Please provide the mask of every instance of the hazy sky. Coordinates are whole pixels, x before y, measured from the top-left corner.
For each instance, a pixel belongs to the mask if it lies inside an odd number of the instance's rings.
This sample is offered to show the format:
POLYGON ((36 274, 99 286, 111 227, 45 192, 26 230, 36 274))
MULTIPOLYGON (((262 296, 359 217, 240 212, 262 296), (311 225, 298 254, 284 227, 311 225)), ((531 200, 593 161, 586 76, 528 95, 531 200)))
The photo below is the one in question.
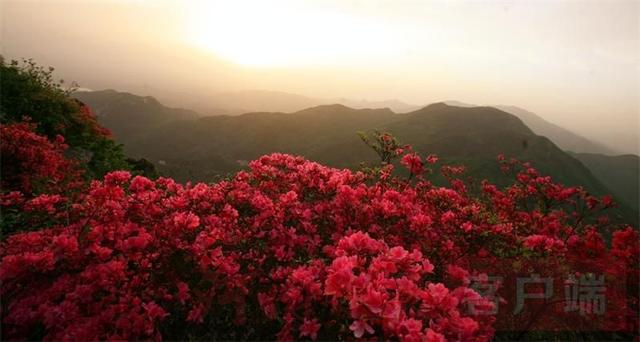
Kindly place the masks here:
POLYGON ((241 1, 86 0, 70 1, 47 0, 43 1, 1 1, 2 29, 0 40, 3 55, 8 58, 32 57, 42 64, 55 66, 60 76, 92 89, 111 88, 155 96, 174 104, 181 101, 206 101, 208 94, 246 89, 265 89, 283 91, 315 97, 344 97, 373 100, 396 98, 414 104, 451 100, 482 104, 505 104, 523 107, 572 130, 630 151, 637 151, 640 102, 640 1, 601 0, 597 1, 408 1, 344 0, 322 1, 241 1))

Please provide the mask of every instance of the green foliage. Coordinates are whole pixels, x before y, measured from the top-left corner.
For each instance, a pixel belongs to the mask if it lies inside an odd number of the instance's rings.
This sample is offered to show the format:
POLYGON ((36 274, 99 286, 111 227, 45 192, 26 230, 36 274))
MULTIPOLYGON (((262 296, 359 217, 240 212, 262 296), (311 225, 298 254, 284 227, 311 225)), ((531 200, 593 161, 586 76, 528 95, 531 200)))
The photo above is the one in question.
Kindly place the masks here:
POLYGON ((400 155, 396 152, 401 150, 402 148, 396 138, 386 132, 382 132, 375 130, 372 132, 368 132, 358 131, 357 134, 361 141, 378 155, 379 159, 379 163, 373 163, 361 162, 359 166, 358 170, 369 176, 370 178, 375 179, 379 178, 382 174, 399 156, 400 155))
POLYGON ((117 170, 129 170, 129 165, 126 160, 121 145, 116 144, 112 139, 98 138, 90 144, 87 148, 94 153, 87 164, 87 169, 92 173, 91 176, 95 178, 100 178, 110 171, 117 170))
POLYGON ((0 61, 1 94, 0 99, 0 118, 3 123, 20 121, 27 116, 38 123, 38 132, 52 138, 57 134, 72 132, 77 134, 69 134, 80 138, 84 136, 83 132, 87 129, 70 114, 80 112, 80 105, 69 97, 74 88, 63 89, 63 80, 57 81, 53 79, 54 68, 50 67, 46 69, 38 65, 33 60, 29 59, 21 62, 14 60, 8 63, 0 61))
POLYGON ((388 133, 375 130, 373 132, 368 134, 361 131, 357 132, 358 135, 363 142, 372 149, 374 150, 379 157, 382 165, 392 164, 390 163, 399 156, 396 151, 402 147, 395 137, 388 133))
POLYGON ((76 88, 74 84, 65 88, 63 80, 56 81, 53 75, 54 67, 45 68, 37 64, 31 59, 27 59, 20 62, 13 60, 7 63, 0 57, 0 123, 5 124, 20 122, 26 119, 36 123, 37 127, 36 132, 53 140, 58 135, 63 136, 70 147, 70 153, 82 162, 87 170, 87 176, 92 178, 101 177, 108 171, 128 168, 121 145, 116 144, 110 137, 108 131, 100 126, 87 107, 70 96, 76 88))
POLYGON ((131 158, 127 158, 126 161, 128 164, 130 170, 136 174, 144 176, 148 178, 154 179, 158 177, 159 175, 156 169, 154 164, 144 158, 137 159, 131 158))

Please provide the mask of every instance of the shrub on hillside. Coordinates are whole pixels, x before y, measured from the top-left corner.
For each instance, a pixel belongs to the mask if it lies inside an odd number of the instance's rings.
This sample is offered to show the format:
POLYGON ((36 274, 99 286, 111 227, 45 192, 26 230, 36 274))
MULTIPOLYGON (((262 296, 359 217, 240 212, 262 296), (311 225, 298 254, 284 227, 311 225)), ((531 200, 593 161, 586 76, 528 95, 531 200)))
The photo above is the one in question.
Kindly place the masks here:
POLYGON ((68 147, 62 136, 57 136, 55 140, 51 141, 45 137, 35 133, 37 125, 30 122, 8 125, 0 125, 0 155, 1 159, 0 198, 2 213, 2 220, 0 220, 0 237, 2 238, 17 231, 46 228, 68 217, 68 213, 60 208, 65 208, 73 202, 79 200, 82 196, 81 192, 84 186, 83 171, 76 161, 64 157, 68 147))
POLYGON ((31 60, 25 60, 21 63, 14 61, 6 62, 0 57, 0 78, 2 82, 0 89, 0 123, 4 124, 21 123, 26 116, 38 124, 36 128, 37 133, 53 140, 59 135, 64 137, 66 142, 75 154, 85 156, 81 159, 87 171, 86 175, 92 177, 101 177, 109 171, 128 168, 121 146, 116 144, 110 137, 110 132, 98 124, 94 115, 88 107, 71 97, 74 87, 65 87, 62 81, 56 81, 53 77, 53 68, 43 68, 31 60))

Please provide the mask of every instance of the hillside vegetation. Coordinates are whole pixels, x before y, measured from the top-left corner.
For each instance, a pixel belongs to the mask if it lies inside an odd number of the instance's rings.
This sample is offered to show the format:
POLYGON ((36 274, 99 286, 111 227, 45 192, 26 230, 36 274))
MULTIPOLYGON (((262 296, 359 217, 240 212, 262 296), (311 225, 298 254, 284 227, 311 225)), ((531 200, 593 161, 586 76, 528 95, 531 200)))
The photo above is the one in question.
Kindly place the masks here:
MULTIPOLYGON (((144 127, 130 134, 122 130, 121 139, 128 154, 149 159, 165 174, 182 181, 210 181, 245 168, 248 161, 267 153, 279 152, 300 155, 335 167, 357 169, 362 162, 372 163, 376 158, 375 154, 359 142, 358 131, 370 132, 374 130, 389 132, 402 142, 412 145, 418 153, 437 153, 443 161, 465 165, 470 176, 506 185, 510 182, 494 163, 498 154, 531 162, 544 173, 567 185, 579 185, 597 195, 612 193, 589 169, 573 156, 562 150, 546 137, 537 135, 516 116, 492 107, 460 107, 439 103, 405 114, 397 114, 388 109, 355 109, 340 105, 322 105, 291 113, 256 112, 233 116, 215 116, 195 118, 187 112, 177 116, 175 121, 167 121, 163 115, 157 121, 147 108, 139 118, 135 109, 149 99, 137 97, 138 104, 129 109, 121 108, 119 113, 127 113, 133 121, 144 127)), ((637 221, 638 202, 627 196, 619 196, 614 192, 621 205, 621 215, 628 220, 637 221)), ((98 119, 118 134, 119 127, 128 121, 120 114, 121 123, 113 123, 109 118, 115 116, 109 111, 102 111, 98 119)), ((84 100, 91 104, 91 100, 85 95, 84 100)), ((157 102, 153 100, 149 102, 155 107, 157 102)), ((444 180, 436 176, 436 183, 444 180)))
POLYGON ((640 185, 640 157, 633 155, 610 156, 592 153, 574 153, 573 156, 579 160, 590 169, 593 174, 600 179, 603 184, 618 198, 626 203, 638 205, 639 201, 640 185))

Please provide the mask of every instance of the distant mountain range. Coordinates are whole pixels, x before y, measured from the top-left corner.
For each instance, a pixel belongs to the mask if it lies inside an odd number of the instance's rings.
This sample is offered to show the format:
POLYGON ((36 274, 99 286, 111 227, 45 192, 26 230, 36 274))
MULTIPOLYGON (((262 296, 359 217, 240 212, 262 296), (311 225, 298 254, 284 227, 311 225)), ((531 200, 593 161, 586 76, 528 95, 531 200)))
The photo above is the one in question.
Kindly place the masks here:
POLYGON ((259 90, 246 90, 244 91, 230 92, 213 94, 210 99, 217 109, 213 110, 207 108, 202 111, 206 114, 209 113, 220 114, 237 115, 249 112, 256 112, 260 111, 273 112, 294 112, 319 105, 332 104, 342 104, 350 107, 359 109, 370 108, 388 108, 395 112, 409 112, 420 108, 419 106, 408 104, 396 99, 380 101, 357 100, 345 98, 313 98, 291 93, 275 91, 259 90))
MULTIPOLYGON (((380 101, 357 100, 345 98, 314 98, 285 92, 262 90, 245 90, 241 91, 212 94, 208 104, 198 103, 186 103, 190 106, 197 108, 202 116, 221 115, 238 115, 250 112, 294 112, 316 106, 330 104, 342 104, 349 107, 358 109, 377 108, 388 108, 397 113, 408 113, 423 107, 406 103, 396 99, 380 101)), ((615 150, 601 143, 579 135, 565 128, 552 123, 538 115, 519 107, 504 105, 490 105, 518 117, 536 134, 548 137, 563 150, 578 153, 599 153, 609 155, 618 155, 615 150)), ((103 99, 102 103, 108 103, 112 96, 120 96, 122 101, 126 101, 126 93, 122 93, 111 90, 96 91, 94 92, 84 90, 76 93, 78 98, 89 96, 96 96, 103 99)), ((476 105, 453 100, 443 102, 449 105, 459 107, 478 107, 476 105)), ((152 97, 145 97, 156 101, 152 97)))
MULTIPOLYGON (((617 154, 611 148, 607 147, 600 143, 588 139, 550 122, 536 114, 516 106, 498 105, 492 106, 516 116, 522 120, 533 132, 539 135, 546 136, 562 149, 568 151, 579 153, 598 153, 610 155, 617 154)), ((475 107, 478 106, 458 101, 446 101, 446 103, 452 106, 463 107, 475 107)))
POLYGON ((514 106, 500 106, 495 107, 518 117, 530 128, 537 134, 545 136, 549 138, 562 149, 566 151, 570 151, 580 153, 598 153, 611 155, 616 153, 610 148, 600 143, 588 139, 550 122, 533 113, 521 108, 514 106))
MULTIPOLYGON (((335 167, 356 168, 360 162, 375 162, 375 155, 358 138, 356 131, 382 130, 390 132, 402 142, 410 144, 421 154, 436 153, 445 163, 464 164, 471 175, 505 185, 508 181, 499 170, 495 158, 500 153, 526 161, 532 161, 540 171, 567 185, 581 185, 594 194, 613 193, 622 205, 621 214, 628 220, 637 220, 638 186, 632 187, 634 177, 637 185, 638 174, 637 163, 635 170, 609 172, 606 166, 610 157, 597 154, 570 154, 555 144, 556 135, 548 138, 540 134, 539 130, 550 130, 562 135, 562 129, 541 119, 534 114, 513 109, 527 120, 493 107, 470 107, 438 103, 403 114, 397 114, 389 108, 369 109, 355 109, 340 104, 315 106, 292 112, 253 112, 231 116, 227 115, 200 117, 193 111, 165 107, 153 98, 111 91, 76 93, 76 97, 93 108, 102 124, 112 129, 117 140, 125 144, 125 151, 133 157, 144 157, 154 162, 162 172, 179 180, 208 181, 225 174, 245 168, 248 161, 266 153, 277 152, 297 154, 335 167), (537 127, 537 131, 528 127, 527 123, 537 127)), ((624 159, 620 163, 628 166, 635 161, 624 159)), ((265 101, 261 105, 276 106, 274 102, 265 101)), ((589 146, 587 139, 580 146, 589 146)))
MULTIPOLYGON (((408 113, 419 109, 423 107, 406 103, 396 99, 381 101, 356 100, 347 98, 314 98, 285 92, 262 90, 246 90, 241 91, 211 94, 210 104, 216 107, 208 107, 201 104, 194 104, 195 108, 200 108, 204 115, 237 115, 249 112, 294 112, 319 105, 334 104, 342 104, 349 107, 358 109, 375 108, 388 108, 397 113, 408 113)), ((600 153, 610 155, 617 154, 615 150, 603 144, 579 135, 565 128, 552 123, 536 114, 516 106, 502 105, 489 105, 519 117, 536 134, 548 137, 563 150, 579 153, 600 153)), ((476 107, 480 105, 451 100, 453 101, 443 101, 451 106, 464 107, 476 107)))
POLYGON ((84 91, 76 92, 72 95, 79 100, 89 105, 98 118, 101 124, 112 131, 115 139, 127 146, 146 132, 150 132, 157 127, 167 123, 182 120, 193 120, 199 117, 199 114, 191 110, 166 107, 153 97, 149 96, 139 96, 124 92, 118 92, 114 90, 102 90, 100 91, 84 91))

